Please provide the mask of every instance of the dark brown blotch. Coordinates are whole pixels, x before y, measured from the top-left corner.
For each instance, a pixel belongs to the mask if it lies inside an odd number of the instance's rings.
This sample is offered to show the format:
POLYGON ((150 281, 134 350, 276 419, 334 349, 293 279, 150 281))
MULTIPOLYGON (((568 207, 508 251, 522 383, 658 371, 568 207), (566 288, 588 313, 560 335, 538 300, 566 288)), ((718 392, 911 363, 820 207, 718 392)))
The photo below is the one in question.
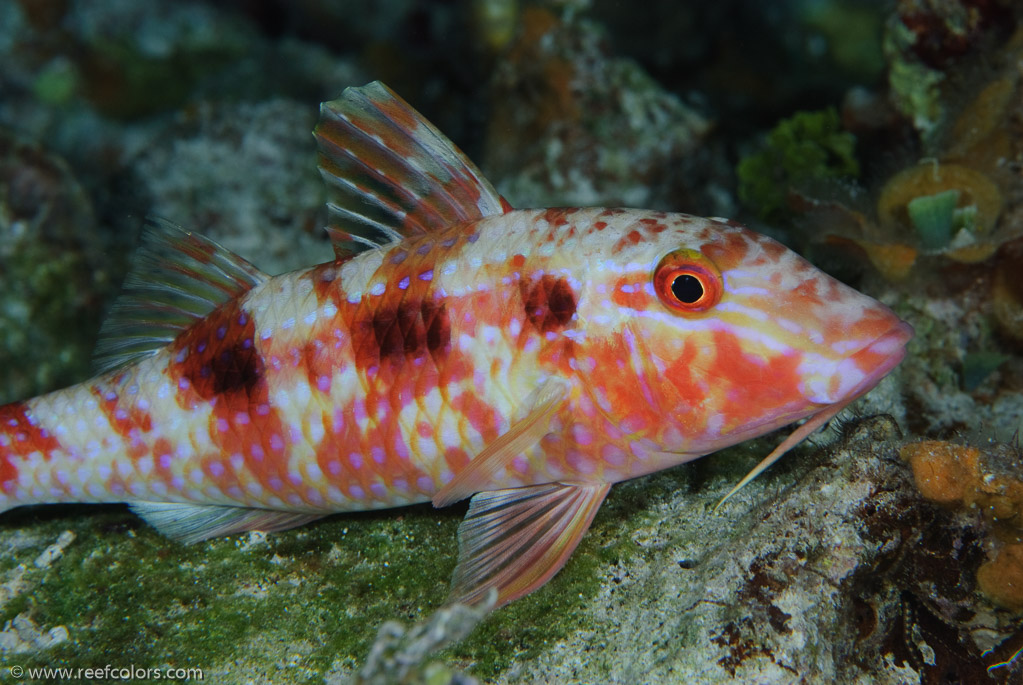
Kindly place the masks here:
POLYGON ((433 300, 405 299, 395 307, 385 307, 368 313, 352 327, 357 366, 366 367, 385 360, 400 363, 430 354, 436 357, 445 353, 450 346, 451 330, 446 304, 442 301, 433 300))
POLYGON ((526 318, 538 331, 545 332, 559 330, 569 325, 576 311, 577 303, 574 292, 566 279, 546 274, 537 279, 520 281, 520 289, 526 318))
POLYGON ((265 370, 264 362, 254 343, 255 327, 252 317, 242 309, 236 300, 232 300, 189 329, 178 341, 177 348, 185 351, 183 359, 177 363, 181 377, 188 381, 194 391, 200 398, 208 401, 220 396, 251 401, 261 386, 265 370))

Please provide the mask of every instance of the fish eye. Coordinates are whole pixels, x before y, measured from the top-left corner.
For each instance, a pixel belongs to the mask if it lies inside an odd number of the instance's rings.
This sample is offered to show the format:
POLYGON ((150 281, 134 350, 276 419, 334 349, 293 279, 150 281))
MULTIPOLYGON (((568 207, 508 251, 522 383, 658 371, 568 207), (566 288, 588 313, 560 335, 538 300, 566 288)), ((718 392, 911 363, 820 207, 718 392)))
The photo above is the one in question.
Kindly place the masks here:
POLYGON ((715 266, 698 251, 682 249, 670 253, 662 259, 654 273, 654 286, 658 296, 665 305, 678 312, 702 312, 714 306, 720 299, 723 289, 722 278, 715 266))
POLYGON ((673 281, 671 287, 672 292, 676 299, 685 304, 692 304, 698 302, 705 292, 703 286, 698 277, 688 273, 684 273, 676 277, 673 281))

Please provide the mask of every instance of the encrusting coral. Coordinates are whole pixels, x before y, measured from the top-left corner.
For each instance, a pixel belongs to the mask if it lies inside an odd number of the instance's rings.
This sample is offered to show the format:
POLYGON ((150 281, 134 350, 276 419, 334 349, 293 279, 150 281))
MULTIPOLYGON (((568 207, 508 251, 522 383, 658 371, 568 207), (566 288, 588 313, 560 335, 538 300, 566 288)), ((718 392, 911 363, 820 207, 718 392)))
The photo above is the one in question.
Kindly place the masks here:
POLYGON ((980 591, 997 604, 1016 611, 1023 610, 1023 455, 1017 445, 996 444, 984 449, 942 441, 923 441, 905 445, 900 452, 903 459, 910 463, 917 488, 926 499, 946 505, 958 505, 978 509, 990 523, 990 541, 998 547, 994 557, 979 567, 976 577, 980 591))

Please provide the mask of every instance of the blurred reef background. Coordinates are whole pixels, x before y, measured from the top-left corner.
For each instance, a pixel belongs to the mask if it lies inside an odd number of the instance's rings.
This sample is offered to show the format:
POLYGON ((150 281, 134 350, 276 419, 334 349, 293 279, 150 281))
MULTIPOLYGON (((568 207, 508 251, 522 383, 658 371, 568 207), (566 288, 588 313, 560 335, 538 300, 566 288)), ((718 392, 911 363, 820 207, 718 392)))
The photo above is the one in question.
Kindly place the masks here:
POLYGON ((4 665, 198 667, 212 683, 686 682, 993 683, 1023 681, 1023 191, 1023 12, 1017 0, 747 0, 626 2, 621 0, 0 0, 0 403, 87 379, 95 336, 122 279, 145 216, 159 216, 212 237, 272 274, 331 259, 313 137, 319 104, 350 86, 382 79, 461 146, 515 206, 624 205, 733 218, 780 239, 834 275, 888 304, 917 328, 906 361, 865 400, 714 513, 713 504, 780 439, 770 435, 683 467, 616 486, 567 567, 539 592, 488 616, 457 607, 440 611, 457 552, 455 532, 466 506, 340 516, 284 533, 219 539, 186 548, 162 538, 121 507, 55 507, 13 511, 0 518, 0 648, 4 665))

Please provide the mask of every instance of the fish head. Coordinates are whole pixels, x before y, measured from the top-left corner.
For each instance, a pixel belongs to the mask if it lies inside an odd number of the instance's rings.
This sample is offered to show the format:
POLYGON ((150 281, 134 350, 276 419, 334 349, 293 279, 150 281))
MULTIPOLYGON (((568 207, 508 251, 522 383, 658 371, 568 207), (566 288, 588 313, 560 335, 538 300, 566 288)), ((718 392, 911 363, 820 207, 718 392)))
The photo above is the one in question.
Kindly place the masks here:
POLYGON ((681 462, 745 440, 806 417, 823 417, 817 425, 872 388, 901 361, 914 330, 883 304, 834 279, 776 241, 733 222, 671 214, 653 214, 634 222, 640 239, 617 243, 603 256, 606 276, 597 280, 599 295, 590 301, 600 313, 588 318, 587 337, 593 357, 579 367, 593 369, 587 383, 608 418, 651 448, 676 454, 681 462))

